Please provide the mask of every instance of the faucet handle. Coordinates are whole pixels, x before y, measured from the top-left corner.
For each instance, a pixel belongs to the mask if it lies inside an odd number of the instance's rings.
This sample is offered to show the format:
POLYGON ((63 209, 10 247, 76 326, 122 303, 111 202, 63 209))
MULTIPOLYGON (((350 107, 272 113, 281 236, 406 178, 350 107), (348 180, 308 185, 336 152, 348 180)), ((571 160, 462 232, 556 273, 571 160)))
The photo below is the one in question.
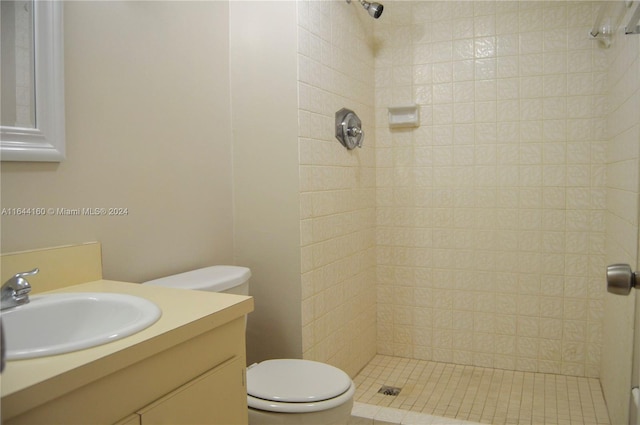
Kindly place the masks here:
POLYGON ((37 274, 38 272, 39 274, 39 268, 35 267, 33 270, 25 272, 21 272, 14 275, 14 278, 18 279, 19 278, 23 278, 27 276, 32 276, 37 274))
POLYGON ((26 297, 31 290, 31 286, 28 281, 24 278, 28 276, 33 276, 39 272, 39 268, 34 268, 33 270, 25 272, 17 273, 13 278, 15 281, 15 295, 18 297, 26 297))
POLYGON ((30 271, 18 273, 13 276, 6 282, 2 285, 0 293, 1 293, 0 300, 0 310, 28 303, 29 301, 29 294, 31 290, 31 286, 25 277, 34 275, 38 273, 40 269, 36 268, 30 271))

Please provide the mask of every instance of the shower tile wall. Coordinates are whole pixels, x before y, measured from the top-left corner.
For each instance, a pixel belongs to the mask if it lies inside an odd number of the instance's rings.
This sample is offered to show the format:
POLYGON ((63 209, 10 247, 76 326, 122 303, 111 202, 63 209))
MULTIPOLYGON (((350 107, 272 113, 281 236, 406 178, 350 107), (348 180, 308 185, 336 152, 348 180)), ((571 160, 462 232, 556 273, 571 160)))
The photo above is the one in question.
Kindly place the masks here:
POLYGON ((375 23, 377 231, 377 275, 378 283, 377 352, 381 354, 514 370, 597 377, 601 346, 605 236, 605 53, 586 35, 593 20, 594 5, 589 2, 447 2, 387 2, 384 16, 375 23), (391 130, 387 126, 387 106, 420 104, 421 124, 420 128, 391 130))
POLYGON ((353 376, 376 354, 375 205, 374 61, 371 40, 373 20, 355 3, 349 4, 343 1, 305 1, 298 1, 299 149, 300 157, 303 353, 305 359, 323 361, 338 366, 353 376), (363 148, 348 152, 335 138, 334 113, 344 107, 354 110, 362 120, 366 135, 363 148))

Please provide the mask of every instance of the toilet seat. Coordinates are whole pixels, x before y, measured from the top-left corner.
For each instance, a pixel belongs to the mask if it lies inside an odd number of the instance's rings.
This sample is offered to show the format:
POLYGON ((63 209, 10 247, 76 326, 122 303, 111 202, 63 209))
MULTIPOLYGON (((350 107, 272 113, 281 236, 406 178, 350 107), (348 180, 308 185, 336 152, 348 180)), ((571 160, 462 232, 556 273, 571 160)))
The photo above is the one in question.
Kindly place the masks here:
POLYGON ((355 391, 355 386, 350 378, 346 373, 339 369, 327 364, 307 360, 291 359, 277 359, 265 361, 251 366, 247 369, 247 398, 249 407, 256 409, 277 412, 299 413, 326 410, 340 405, 352 398, 355 391))

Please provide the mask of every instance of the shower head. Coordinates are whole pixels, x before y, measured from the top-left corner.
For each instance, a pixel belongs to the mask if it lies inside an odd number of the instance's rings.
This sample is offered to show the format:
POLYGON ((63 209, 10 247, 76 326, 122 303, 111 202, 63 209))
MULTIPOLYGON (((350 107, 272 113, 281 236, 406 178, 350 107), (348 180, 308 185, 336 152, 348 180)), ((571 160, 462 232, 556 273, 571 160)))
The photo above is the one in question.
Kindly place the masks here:
MULTIPOLYGON (((365 0, 359 0, 364 9, 369 13, 369 15, 376 19, 378 19, 381 15, 383 11, 384 7, 382 4, 375 2, 369 2, 365 0)), ((351 3, 351 0, 345 0, 348 2, 346 3, 351 3)))
POLYGON ((378 19, 381 15, 383 11, 384 7, 381 3, 374 2, 371 3, 364 0, 360 0, 360 1, 362 5, 368 12, 373 18, 378 19))

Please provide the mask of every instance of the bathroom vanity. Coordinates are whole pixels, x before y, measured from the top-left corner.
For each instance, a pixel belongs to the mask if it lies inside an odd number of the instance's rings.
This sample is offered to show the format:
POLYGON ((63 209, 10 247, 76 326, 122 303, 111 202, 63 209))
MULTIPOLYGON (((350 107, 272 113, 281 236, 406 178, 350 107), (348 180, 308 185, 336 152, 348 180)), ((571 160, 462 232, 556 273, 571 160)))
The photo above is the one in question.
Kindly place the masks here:
POLYGON ((48 293, 77 292, 106 292, 128 294, 148 299, 158 305, 162 311, 160 319, 148 328, 125 338, 102 345, 65 354, 31 359, 9 361, 0 378, 2 423, 6 425, 19 424, 169 424, 193 423, 206 424, 247 424, 245 329, 245 315, 253 310, 253 298, 244 296, 190 291, 147 285, 110 281, 101 279, 53 290, 48 293))

